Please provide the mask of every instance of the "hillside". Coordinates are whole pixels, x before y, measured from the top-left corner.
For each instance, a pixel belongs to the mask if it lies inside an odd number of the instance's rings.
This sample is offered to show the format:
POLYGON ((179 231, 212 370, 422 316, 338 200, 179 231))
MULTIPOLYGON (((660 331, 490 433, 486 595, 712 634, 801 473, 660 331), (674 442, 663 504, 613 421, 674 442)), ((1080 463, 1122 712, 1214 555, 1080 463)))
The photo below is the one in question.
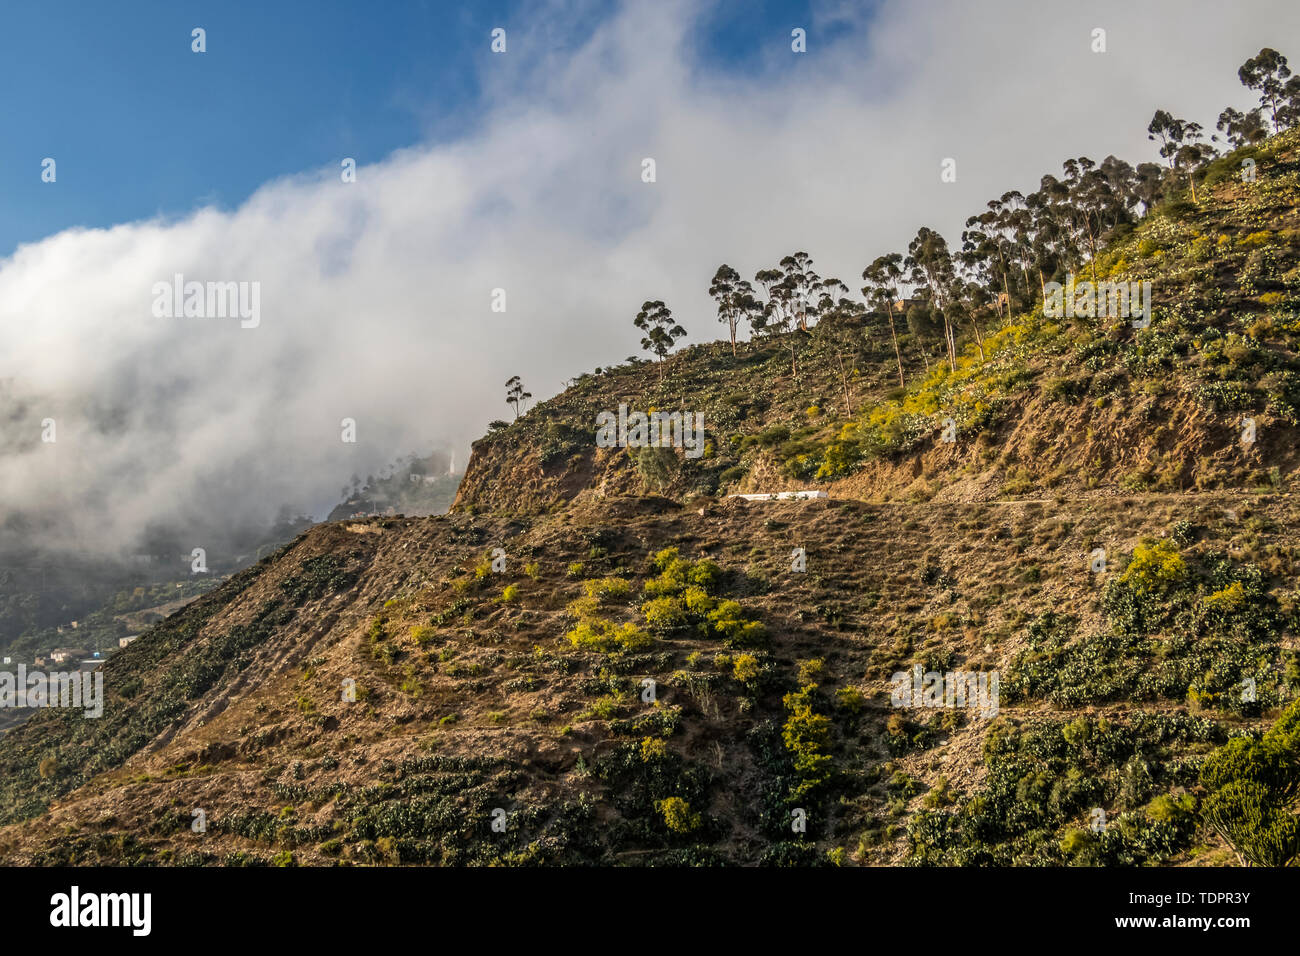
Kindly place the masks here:
POLYGON ((1295 472, 1300 348, 1300 130, 1248 148, 1258 181, 1236 181, 1242 150, 1206 167, 1196 203, 1175 194, 1136 223, 1117 228, 1094 262, 1100 276, 1153 282, 1151 327, 1137 330, 1125 319, 1049 319, 1040 302, 967 339, 951 365, 929 350, 923 321, 900 336, 901 374, 883 313, 835 309, 805 330, 681 349, 660 363, 635 363, 597 372, 477 442, 451 515, 375 517, 320 525, 161 622, 105 664, 105 716, 46 709, 0 740, 0 856, 6 863, 273 864, 1199 864, 1292 859, 1300 716, 1295 472), (595 415, 620 406, 703 412, 708 443, 698 460, 671 449, 595 448, 595 415), (893 674, 999 673, 997 713, 966 707, 897 707, 893 674), (828 499, 745 503, 728 492, 825 489, 828 499), (1267 810, 1244 831, 1232 803, 1253 786, 1267 810), (1242 442, 1243 418, 1254 419, 1255 442, 1242 442))
POLYGON ((1126 817, 1135 834, 1106 849, 1116 860, 1165 858, 1148 845, 1154 832, 1175 858, 1221 859, 1223 853, 1149 817, 1148 801, 1176 786, 1196 788, 1196 758, 1273 710, 1284 683, 1296 681, 1293 593, 1264 590, 1293 573, 1295 504, 1283 495, 1123 499, 1062 509, 1034 503, 891 506, 842 501, 717 504, 700 514, 656 499, 630 500, 544 519, 381 519, 316 527, 280 554, 175 615, 104 665, 110 701, 100 721, 49 709, 3 740, 3 803, 9 824, 0 836, 6 862, 512 862, 818 861, 839 846, 860 862, 901 862, 938 852, 908 835, 924 813, 1017 786, 1027 751, 984 759, 990 732, 1011 736, 1025 747, 1073 728, 1107 736, 1105 749, 1065 747, 1057 758, 1077 781, 1030 820, 1010 820, 981 853, 1006 862, 1061 861, 1056 834, 1084 824, 1092 805, 1126 817), (1125 556, 1145 538, 1172 534, 1192 573, 1162 600, 1175 612, 1120 643, 1106 633, 1101 580, 1086 565, 1098 542, 1125 556), (716 594, 734 599, 765 634, 656 630, 635 608, 653 556, 666 545, 717 563, 716 594), (889 706, 889 675, 918 663, 929 669, 999 667, 1004 675, 1001 713, 992 721, 948 710, 901 716, 889 706), (795 798, 810 814, 806 838, 788 834, 789 800, 806 782, 781 734, 802 676, 827 726, 827 778, 795 798), (591 591, 601 596, 591 619, 644 622, 647 644, 610 654, 566 642, 575 611, 565 609, 591 591), (1229 614, 1211 634, 1176 612, 1241 581, 1261 609, 1229 614), (696 828, 674 834, 654 802, 677 796, 702 816, 696 828), (1231 693, 1244 675, 1258 677, 1259 704, 1236 704, 1231 693), (486 571, 484 548, 500 545, 510 556, 505 573, 486 571), (1249 640, 1227 665, 1211 661, 1214 645, 1236 645, 1242 632, 1249 640), (189 830, 191 809, 204 808, 210 828, 202 838, 189 830), (806 548, 808 571, 790 571, 791 544, 806 548), (641 680, 657 681, 657 705, 641 703, 641 680), (492 809, 510 813, 506 834, 490 831, 492 809), (341 700, 344 679, 356 680, 357 702, 341 700), (1042 668, 1044 655, 1062 663, 1064 678, 1042 668))
POLYGON ((1262 145, 1243 148, 1209 164, 1199 204, 1180 198, 1158 207, 1134 226, 1121 227, 1097 261, 1098 280, 1152 283, 1151 326, 1138 331, 1125 318, 1046 319, 1041 304, 984 336, 982 360, 977 342, 968 341, 955 371, 920 351, 933 343, 900 327, 900 347, 909 387, 901 390, 885 314, 840 312, 806 331, 755 339, 734 358, 725 342, 691 346, 667 357, 659 371, 627 364, 580 376, 574 387, 479 441, 453 507, 478 511, 543 509, 585 493, 719 493, 818 487, 838 498, 957 501, 1278 486, 1300 466, 1296 451, 1300 404, 1300 216, 1300 129, 1289 130, 1262 145), (646 450, 596 449, 590 439, 598 412, 616 411, 621 401, 631 408, 702 411, 710 443, 701 459, 672 461, 646 450), (793 376, 784 338, 801 340, 801 374, 793 376), (1257 442, 1244 452, 1239 438, 1246 415, 1256 421, 1257 442), (1256 162, 1257 181, 1243 184, 1237 174, 1246 158, 1256 162), (940 442, 944 418, 956 422, 956 443, 940 442))

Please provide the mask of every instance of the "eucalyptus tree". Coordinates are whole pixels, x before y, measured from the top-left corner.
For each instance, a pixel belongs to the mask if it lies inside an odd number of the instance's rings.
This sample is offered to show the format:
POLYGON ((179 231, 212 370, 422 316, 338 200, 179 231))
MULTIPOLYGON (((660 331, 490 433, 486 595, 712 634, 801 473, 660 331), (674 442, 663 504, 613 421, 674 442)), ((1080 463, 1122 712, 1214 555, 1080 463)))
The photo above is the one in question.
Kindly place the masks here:
POLYGON ((930 371, 929 354, 926 345, 927 338, 935 334, 936 330, 932 312, 924 300, 913 304, 908 308, 905 314, 906 324, 922 357, 927 377, 930 371))
POLYGON ((785 325, 787 311, 792 308, 790 297, 791 290, 786 280, 786 275, 781 269, 765 269, 757 272, 754 281, 762 287, 768 299, 763 305, 760 321, 760 328, 766 329, 772 324, 785 325))
POLYGON ((1051 175, 1044 177, 1039 189, 1025 198, 1028 220, 1026 235, 1030 262, 1040 283, 1040 293, 1045 301, 1045 285, 1048 277, 1053 276, 1068 264, 1070 257, 1070 247, 1067 231, 1057 218, 1051 193, 1051 187, 1055 180, 1051 175))
POLYGON ((819 322, 828 318, 835 319, 859 313, 859 304, 849 298, 850 290, 840 279, 832 277, 827 277, 819 280, 811 290, 809 314, 814 315, 819 322))
POLYGON ((1283 91, 1286 98, 1285 104, 1278 109, 1278 122, 1285 128, 1290 128, 1300 123, 1300 75, 1290 77, 1283 91))
POLYGON ((1290 90, 1288 80, 1291 76, 1286 57, 1272 48, 1263 48, 1256 56, 1249 59, 1239 68, 1238 75, 1242 84, 1248 88, 1260 92, 1260 107, 1268 111, 1274 132, 1280 131, 1282 127, 1283 113, 1288 103, 1290 90))
MULTIPOLYGON (((676 323, 671 312, 662 300, 645 301, 634 320, 634 325, 645 333, 640 343, 643 349, 657 355, 661 364, 677 339, 686 336, 686 330, 676 323)), ((660 383, 663 378, 663 368, 660 364, 660 383)))
POLYGON ((1160 143, 1159 154, 1168 162, 1171 175, 1176 175, 1180 170, 1184 170, 1191 190, 1193 202, 1198 201, 1194 179, 1194 171, 1210 154, 1211 148, 1200 141, 1202 136, 1202 128, 1199 124, 1176 118, 1166 110, 1157 110, 1148 128, 1148 139, 1160 143))
POLYGON ((1034 215, 1028 203, 1028 198, 1017 191, 1013 191, 1014 200, 1009 203, 1004 203, 1001 215, 1005 218, 1010 229, 1012 252, 1024 281, 1023 290, 1023 306, 1028 307, 1032 300, 1032 283, 1030 273, 1034 260, 1033 249, 1034 227, 1034 215))
POLYGON ((862 277, 865 283, 861 290, 869 306, 885 313, 895 351, 901 388, 906 386, 898 339, 893 317, 896 303, 900 302, 900 284, 903 277, 902 266, 903 257, 898 252, 878 257, 863 270, 862 277))
MULTIPOLYGON (((809 313, 816 316, 819 329, 825 322, 833 331, 841 328, 843 319, 859 315, 861 311, 861 304, 850 298, 850 290, 840 279, 832 277, 827 277, 819 280, 811 291, 812 306, 809 313)), ((852 393, 849 386, 849 372, 845 365, 843 344, 845 337, 834 332, 833 347, 840 375, 846 410, 849 415, 853 414, 852 393)), ((850 350, 850 354, 856 353, 856 347, 850 350)))
POLYGON ((1129 220, 1127 197, 1122 192, 1125 183, 1123 169, 1115 164, 1121 163, 1112 156, 1107 159, 1108 166, 1097 167, 1087 156, 1069 160, 1064 164, 1066 175, 1065 183, 1069 191, 1068 202, 1072 218, 1077 224, 1081 247, 1086 250, 1094 286, 1097 282, 1096 261, 1104 235, 1113 228, 1129 220), (1114 185, 1118 179, 1120 189, 1114 185))
POLYGON ((1109 154, 1102 162, 1098 168, 1099 173, 1104 177, 1109 186, 1116 204, 1116 224, 1137 219, 1137 208, 1140 202, 1137 192, 1137 173, 1134 167, 1127 162, 1109 154))
POLYGON ((801 336, 807 334, 796 324, 799 314, 798 291, 795 283, 785 271, 774 269, 757 272, 756 280, 767 292, 767 302, 763 304, 760 315, 752 323, 756 329, 771 338, 782 335, 782 344, 790 353, 792 375, 797 379, 800 372, 797 359, 801 336))
POLYGON ((520 376, 514 374, 505 384, 507 391, 506 402, 514 407, 513 408, 517 420, 522 410, 526 410, 526 402, 533 396, 524 389, 520 376))
POLYGON ((717 303, 719 321, 728 324, 733 357, 737 352, 736 338, 739 325, 755 313, 757 305, 753 288, 747 280, 743 280, 735 269, 724 263, 718 269, 713 278, 709 292, 717 303))
POLYGON ((1083 260, 1078 240, 1077 223, 1069 204, 1069 186, 1051 174, 1045 174, 1040 181, 1040 187, 1034 195, 1038 217, 1037 225, 1041 236, 1053 253, 1054 267, 1052 271, 1073 269, 1083 260))
POLYGON ((943 236, 927 227, 921 227, 909 246, 904 266, 912 283, 925 289, 932 306, 940 312, 943 318, 944 335, 950 370, 955 372, 957 353, 952 307, 955 303, 954 289, 958 281, 950 250, 943 236))
POLYGON ((1082 187, 1081 178, 1096 165, 1089 158, 1069 159, 1063 166, 1065 177, 1059 180, 1053 176, 1046 176, 1043 180, 1044 191, 1049 197, 1050 208, 1059 228, 1063 246, 1066 251, 1069 264, 1074 267, 1082 267, 1086 258, 1086 216, 1078 200, 1082 187))
MULTIPOLYGON (((997 233, 1001 238, 1001 248, 1011 275, 1018 271, 1023 278, 1022 303, 1027 303, 1031 297, 1029 271, 1031 256, 1026 234, 1031 218, 1026 207, 1026 200, 1023 194, 1017 190, 1009 190, 988 205, 994 213, 997 233)), ((1003 289, 1008 293, 1009 303, 1013 302, 1016 283, 1009 274, 1007 287, 1003 289)))
POLYGON ((1009 221, 1002 214, 1002 207, 999 200, 990 200, 985 212, 968 218, 961 236, 962 248, 959 258, 968 271, 982 283, 995 289, 1001 287, 1002 296, 996 296, 998 313, 1001 317, 1001 304, 1004 296, 1009 307, 1011 300, 1009 278, 1008 278, 1011 243, 1009 221))
POLYGON ((1133 186, 1135 200, 1142 206, 1141 216, 1147 215, 1161 197, 1163 190, 1163 169, 1159 164, 1147 162, 1136 165, 1133 186))
POLYGON ((784 282, 788 291, 788 300, 793 309, 798 328, 807 331, 808 318, 811 313, 815 318, 816 304, 814 292, 821 280, 813 268, 812 258, 805 252, 800 251, 785 257, 780 261, 779 266, 784 275, 784 282))
POLYGON ((1268 128, 1263 118, 1261 109, 1257 107, 1243 113, 1229 106, 1221 112, 1217 120, 1216 129, 1220 131, 1231 148, 1239 148, 1260 142, 1268 137, 1268 128))
MULTIPOLYGON (((1097 280, 1095 260, 1105 232, 1127 219, 1126 199, 1113 188, 1111 178, 1088 157, 1079 157, 1063 163, 1064 179, 1059 179, 1049 174, 1042 178, 1039 191, 1041 210, 1051 221, 1043 224, 1062 266, 1076 267, 1089 263, 1094 284, 1097 280)), ((1122 175, 1122 171, 1111 167, 1112 175, 1122 175)))

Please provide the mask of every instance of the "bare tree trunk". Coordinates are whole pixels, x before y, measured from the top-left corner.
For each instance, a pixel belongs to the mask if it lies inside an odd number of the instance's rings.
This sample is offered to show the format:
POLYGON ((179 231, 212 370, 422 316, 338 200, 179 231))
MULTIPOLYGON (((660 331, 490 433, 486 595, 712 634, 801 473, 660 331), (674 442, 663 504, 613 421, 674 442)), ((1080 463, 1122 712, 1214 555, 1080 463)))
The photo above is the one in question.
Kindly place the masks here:
POLYGON ((837 349, 836 356, 839 367, 842 383, 842 387, 846 403, 847 413, 850 418, 853 414, 853 411, 851 398, 847 383, 847 377, 845 372, 841 353, 837 349))
POLYGON ((890 326, 891 336, 895 350, 899 373, 900 381, 900 387, 906 387, 905 383, 903 365, 901 358, 901 352, 899 345, 895 327, 893 320, 893 303, 891 300, 887 314, 887 320, 890 326))
POLYGON ((1091 274, 1093 283, 1094 296, 1096 295, 1098 286, 1096 270, 1096 244, 1091 230, 1089 228, 1088 232, 1091 274))

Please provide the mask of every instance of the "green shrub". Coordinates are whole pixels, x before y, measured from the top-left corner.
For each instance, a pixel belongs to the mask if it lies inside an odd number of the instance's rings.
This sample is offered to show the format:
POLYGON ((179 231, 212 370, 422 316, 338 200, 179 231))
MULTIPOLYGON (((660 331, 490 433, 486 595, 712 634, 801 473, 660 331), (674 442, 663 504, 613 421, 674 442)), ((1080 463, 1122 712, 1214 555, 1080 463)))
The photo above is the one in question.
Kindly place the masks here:
POLYGON ((642 740, 640 747, 640 754, 642 761, 649 762, 665 757, 667 753, 667 744, 663 739, 655 737, 647 737, 642 740))
POLYGON ((733 675, 736 680, 742 683, 749 683, 755 680, 760 672, 757 658, 753 654, 743 653, 735 656, 733 663, 733 675))
POLYGON ((1246 737, 1234 738, 1206 759, 1201 769, 1201 782, 1210 792, 1203 805, 1202 812, 1204 820, 1230 844, 1239 856, 1250 864, 1262 866, 1285 866, 1294 864, 1300 855, 1300 821, 1296 804, 1300 791, 1300 762, 1296 750, 1297 735, 1295 729, 1300 720, 1300 701, 1292 704, 1272 728, 1258 740, 1246 737))
POLYGON ((620 698, 614 695, 604 695, 593 702, 586 712, 581 715, 580 719, 592 719, 611 720, 617 717, 621 703, 620 698))
POLYGON ((681 834, 691 833, 699 828, 701 824, 701 815, 692 811, 689 802, 679 797, 673 796, 656 802, 656 807, 662 814, 665 824, 671 832, 681 834))
POLYGON ((797 781, 788 796, 790 802, 798 801, 814 793, 828 783, 831 775, 830 734, 830 719, 813 711, 813 699, 817 685, 807 684, 798 691, 786 694, 783 700, 788 715, 782 727, 782 740, 793 761, 797 781))
POLYGON ((586 595, 604 601, 618 600, 627 597, 631 591, 631 583, 625 579, 617 577, 606 577, 604 578, 587 580, 583 584, 586 595))
POLYGON ((835 695, 837 706, 842 710, 852 715, 860 714, 866 705, 866 699, 858 687, 848 686, 838 688, 835 695))
POLYGON ((1172 542, 1167 540, 1152 541, 1148 539, 1141 542, 1135 547, 1130 562, 1117 580, 1137 590, 1149 592, 1165 589, 1186 579, 1187 569, 1185 562, 1172 542))
POLYGON ((753 646, 762 640, 766 632, 761 622, 751 619, 749 613, 735 600, 726 600, 719 603, 716 608, 707 614, 707 620, 713 632, 721 638, 730 646, 740 647, 753 646))
POLYGON ((655 598, 644 603, 640 609, 649 629, 657 633, 668 633, 685 627, 691 619, 684 601, 679 597, 665 596, 655 598))
POLYGON ((581 620, 566 636, 570 643, 577 647, 607 653, 640 649, 653 643, 653 639, 642 629, 631 623, 617 625, 609 621, 598 619, 581 620))

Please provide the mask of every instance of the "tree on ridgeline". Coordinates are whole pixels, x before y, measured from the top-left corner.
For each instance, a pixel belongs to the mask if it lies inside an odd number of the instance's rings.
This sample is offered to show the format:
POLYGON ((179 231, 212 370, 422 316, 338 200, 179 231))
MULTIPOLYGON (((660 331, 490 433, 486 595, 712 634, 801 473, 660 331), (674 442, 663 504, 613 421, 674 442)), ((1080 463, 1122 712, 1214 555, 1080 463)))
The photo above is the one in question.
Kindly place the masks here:
POLYGON ((1017 190, 1010 190, 1003 193, 999 198, 988 203, 987 210, 993 214, 992 220, 988 225, 991 229, 990 235, 997 241, 1006 276, 1003 291, 1007 294, 1009 311, 1018 303, 1026 306, 1032 297, 1030 274, 1030 252, 1026 234, 1027 227, 1031 220, 1027 209, 1024 195, 1017 190), (1018 281, 1023 277, 1023 286, 1018 288, 1018 281))
POLYGON ((860 304, 848 298, 850 289, 840 280, 832 276, 820 280, 812 291, 811 305, 809 314, 814 315, 818 322, 829 319, 835 320, 861 313, 860 304))
POLYGON ((786 333, 783 340, 784 347, 790 352, 792 376, 797 379, 799 374, 798 355, 802 335, 806 335, 797 325, 799 313, 798 290, 796 284, 785 271, 778 269, 759 270, 754 279, 764 288, 768 300, 763 304, 761 313, 752 323, 756 329, 770 338, 786 333))
POLYGON ((1267 138, 1268 128, 1263 118, 1261 109, 1257 107, 1244 113, 1230 107, 1222 111, 1218 118, 1216 129, 1223 133, 1228 144, 1234 149, 1256 144, 1267 138))
POLYGON ((1242 84, 1249 89, 1258 91, 1260 98, 1260 107, 1268 112, 1271 120, 1273 132, 1278 132, 1285 127, 1286 111, 1292 91, 1298 85, 1287 81, 1291 76, 1286 57, 1271 48, 1263 48, 1256 56, 1249 59, 1239 68, 1238 76, 1242 84))
POLYGON ((815 317, 816 311, 814 292, 821 280, 813 268, 812 258, 806 253, 799 251, 780 260, 779 266, 784 274, 784 284, 788 293, 788 301, 798 328, 807 332, 809 317, 815 317))
POLYGON ((927 227, 922 227, 909 245, 904 267, 908 272, 908 279, 914 285, 925 289, 932 312, 937 310, 942 316, 946 351, 951 372, 956 370, 956 336, 953 320, 954 290, 958 281, 951 254, 943 236, 927 227))
POLYGON ((755 296, 752 285, 727 264, 723 264, 717 270, 710 285, 709 294, 717 301, 719 321, 728 325, 733 358, 736 354, 736 340, 738 328, 741 322, 749 320, 762 309, 755 296))
POLYGON ((1040 287, 1040 293, 1045 300, 1045 285, 1047 277, 1053 275, 1065 264, 1067 257, 1066 232, 1058 219, 1047 189, 1043 187, 1026 197, 1026 205, 1029 215, 1028 245, 1031 263, 1040 287))
POLYGON ((1007 220, 999 214, 998 200, 989 201, 987 210, 966 220, 966 229, 961 233, 962 247, 959 260, 969 272, 979 278, 981 287, 990 287, 995 290, 998 314, 1001 319, 1003 296, 1009 306, 1011 299, 1009 277, 1009 243, 1004 231, 1007 227, 1007 220))
POLYGON ((1160 142, 1159 155, 1168 162, 1170 173, 1175 176, 1180 170, 1184 171, 1191 190, 1193 203, 1198 201, 1194 179, 1195 170, 1212 152, 1212 147, 1200 142, 1203 128, 1199 124, 1176 118, 1164 110, 1157 110, 1148 128, 1148 139, 1160 142))
MULTIPOLYGON (((687 334, 685 329, 675 322, 671 312, 662 300, 645 301, 634 320, 634 325, 645 334, 641 341, 642 348, 657 356, 661 364, 677 340, 687 334)), ((660 383, 663 379, 662 363, 660 369, 660 383)))
POLYGON ((1159 164, 1151 162, 1144 162, 1137 165, 1133 182, 1134 197, 1141 206, 1141 211, 1140 215, 1144 217, 1157 203, 1162 195, 1164 170, 1159 164))
POLYGON ((903 364, 893 316, 896 303, 900 301, 899 285, 902 279, 902 255, 894 253, 877 258, 863 270, 862 277, 865 283, 861 290, 869 306, 885 313, 896 355, 900 383, 900 387, 906 387, 903 364))
POLYGON ((787 282, 785 273, 779 269, 764 269, 757 272, 754 280, 762 287, 767 299, 762 305, 759 327, 764 331, 771 332, 773 326, 784 326, 788 325, 787 312, 793 309, 791 288, 787 282))
MULTIPOLYGON (((1066 161, 1064 165, 1066 176, 1064 181, 1067 191, 1068 219, 1077 233, 1077 245, 1086 252, 1093 283, 1097 284, 1096 258, 1100 250, 1103 234, 1128 219, 1125 199, 1114 187, 1110 178, 1086 156, 1066 161)), ((1114 157, 1108 158, 1115 163, 1114 157)))
POLYGON ((522 410, 526 410, 526 401, 532 397, 530 393, 524 390, 520 376, 514 375, 505 384, 507 391, 506 401, 513 406, 516 421, 518 419, 522 410))

